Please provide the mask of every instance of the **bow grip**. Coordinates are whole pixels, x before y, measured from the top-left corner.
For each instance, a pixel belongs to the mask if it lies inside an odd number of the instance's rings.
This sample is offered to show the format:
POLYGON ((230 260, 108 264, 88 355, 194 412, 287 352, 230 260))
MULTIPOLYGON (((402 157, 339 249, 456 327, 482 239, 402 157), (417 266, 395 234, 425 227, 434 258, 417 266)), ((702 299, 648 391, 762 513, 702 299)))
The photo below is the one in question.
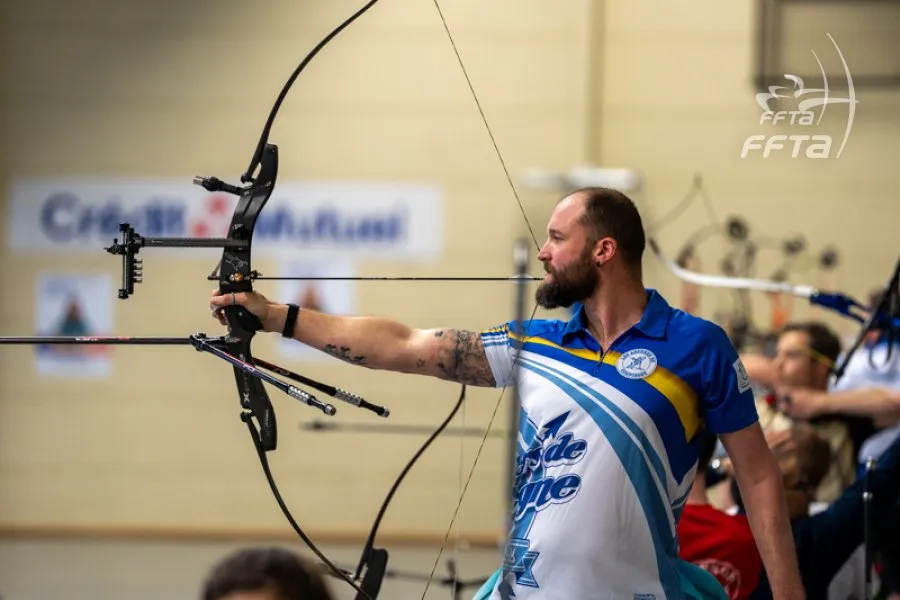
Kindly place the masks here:
POLYGON ((224 307, 223 312, 231 325, 235 324, 244 331, 249 332, 257 332, 262 330, 262 324, 259 318, 242 306, 234 305, 224 307))

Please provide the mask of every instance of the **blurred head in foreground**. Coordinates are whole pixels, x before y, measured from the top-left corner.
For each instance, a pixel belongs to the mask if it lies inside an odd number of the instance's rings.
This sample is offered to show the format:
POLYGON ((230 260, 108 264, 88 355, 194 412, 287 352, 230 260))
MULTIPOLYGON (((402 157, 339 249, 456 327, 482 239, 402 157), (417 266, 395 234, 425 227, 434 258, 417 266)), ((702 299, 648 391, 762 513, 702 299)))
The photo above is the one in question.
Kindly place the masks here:
POLYGON ((274 547, 241 549, 225 557, 212 568, 203 585, 201 600, 334 600, 321 575, 308 561, 285 549, 274 547))

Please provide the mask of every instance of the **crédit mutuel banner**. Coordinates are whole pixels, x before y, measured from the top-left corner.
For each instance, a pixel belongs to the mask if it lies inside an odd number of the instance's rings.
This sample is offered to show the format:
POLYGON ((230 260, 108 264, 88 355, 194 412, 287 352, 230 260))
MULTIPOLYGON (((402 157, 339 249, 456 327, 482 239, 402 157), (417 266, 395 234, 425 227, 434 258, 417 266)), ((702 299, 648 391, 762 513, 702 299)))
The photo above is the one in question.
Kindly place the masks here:
MULTIPOLYGON (((141 179, 75 178, 21 180, 12 184, 8 197, 7 232, 8 247, 16 252, 100 253, 116 239, 120 222, 127 222, 143 237, 225 237, 238 198, 230 194, 209 192, 189 181, 141 179)), ((395 183, 279 183, 257 221, 253 241, 254 256, 317 255, 332 257, 427 261, 436 259, 443 248, 443 195, 436 186, 395 183)), ((197 255, 202 251, 215 255, 222 250, 160 248, 153 251, 197 255)))

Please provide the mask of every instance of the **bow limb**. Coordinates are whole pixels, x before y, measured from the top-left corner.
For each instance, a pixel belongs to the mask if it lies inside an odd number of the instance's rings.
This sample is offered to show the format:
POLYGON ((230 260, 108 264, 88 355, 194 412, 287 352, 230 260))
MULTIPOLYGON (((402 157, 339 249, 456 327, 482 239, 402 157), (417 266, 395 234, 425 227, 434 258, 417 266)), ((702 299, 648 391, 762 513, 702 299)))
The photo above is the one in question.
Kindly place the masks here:
MULTIPOLYGON (((250 266, 252 233, 260 212, 274 189, 277 172, 277 147, 267 142, 277 113, 291 86, 303 70, 325 45, 345 28, 376 4, 377 0, 369 1, 319 42, 294 71, 280 93, 269 115, 250 163, 241 180, 251 184, 244 192, 214 179, 205 180, 200 184, 207 188, 242 193, 228 236, 246 243, 236 247, 226 248, 218 269, 219 288, 222 293, 253 291, 252 281, 260 276, 250 266)), ((355 573, 351 574, 339 568, 324 555, 302 530, 293 518, 282 500, 269 470, 264 451, 274 449, 276 441, 274 413, 267 395, 260 381, 236 370, 235 375, 243 406, 250 409, 244 416, 255 442, 269 484, 282 510, 292 526, 307 545, 329 569, 331 574, 348 583, 357 593, 356 600, 374 600, 379 593, 385 574, 388 555, 384 549, 374 547, 378 528, 397 489, 421 455, 447 426, 463 404, 465 396, 465 385, 452 412, 406 465, 383 501, 361 554, 355 573), (249 421, 255 415, 260 424, 259 435, 249 421), (271 418, 259 417, 270 414, 271 418)), ((226 307, 224 312, 229 325, 229 336, 234 338, 234 351, 242 352, 241 359, 252 363, 249 347, 253 334, 262 327, 257 319, 242 307, 226 307)))
POLYGON ((257 146, 245 173, 241 176, 241 180, 246 183, 253 180, 253 175, 262 160, 273 124, 277 114, 290 88, 301 73, 316 55, 337 35, 376 4, 379 0, 368 0, 368 2, 333 30, 313 48, 293 72, 283 87, 272 108, 263 129, 257 146))
POLYGON ((865 307, 849 295, 837 292, 823 292, 812 286, 770 280, 703 274, 688 270, 663 254, 657 242, 651 238, 648 243, 654 253, 667 269, 680 279, 696 285, 705 286, 777 293, 804 298, 813 304, 827 308, 860 323, 865 323, 868 317, 865 307))
POLYGON ((811 303, 834 311, 861 324, 859 332, 840 362, 832 371, 837 381, 842 377, 851 357, 863 344, 868 334, 876 330, 882 331, 887 338, 892 341, 900 334, 900 258, 896 264, 890 279, 882 292, 878 306, 866 307, 847 294, 836 292, 823 292, 814 287, 767 280, 712 275, 696 273, 680 266, 672 260, 664 256, 655 239, 649 239, 648 243, 656 256, 676 277, 696 285, 780 293, 805 298, 811 303))
MULTIPOLYGON (((370 0, 332 31, 310 51, 285 83, 270 112, 251 160, 240 180, 248 186, 240 188, 226 184, 215 178, 196 178, 194 182, 210 191, 220 190, 240 195, 228 233, 229 243, 225 247, 218 269, 219 291, 224 294, 253 291, 253 281, 259 274, 251 268, 251 252, 253 233, 258 218, 275 188, 278 169, 278 148, 268 140, 277 112, 294 82, 311 60, 339 33, 376 4, 378 0, 370 0)), ((379 566, 371 574, 367 573, 361 587, 358 583, 359 575, 353 578, 325 556, 305 533, 293 517, 282 499, 268 466, 266 452, 274 450, 277 445, 275 414, 267 393, 261 381, 236 368, 235 376, 242 407, 246 410, 241 417, 247 424, 272 492, 289 523, 306 544, 328 568, 333 575, 344 581, 356 591, 358 600, 375 600, 384 575, 386 555, 383 551, 371 560, 379 566), (257 420, 259 430, 253 427, 252 418, 257 420)), ((260 321, 242 306, 225 306, 223 311, 228 327, 226 349, 245 363, 254 363, 249 347, 254 334, 262 328, 260 321)), ((364 554, 363 564, 368 557, 364 554)))
POLYGON ((780 293, 808 298, 820 293, 812 286, 790 284, 791 283, 767 280, 738 277, 721 276, 694 272, 682 267, 674 261, 664 256, 655 240, 651 238, 648 243, 654 253, 663 264, 674 274, 679 278, 693 284, 703 286, 740 289, 780 293))

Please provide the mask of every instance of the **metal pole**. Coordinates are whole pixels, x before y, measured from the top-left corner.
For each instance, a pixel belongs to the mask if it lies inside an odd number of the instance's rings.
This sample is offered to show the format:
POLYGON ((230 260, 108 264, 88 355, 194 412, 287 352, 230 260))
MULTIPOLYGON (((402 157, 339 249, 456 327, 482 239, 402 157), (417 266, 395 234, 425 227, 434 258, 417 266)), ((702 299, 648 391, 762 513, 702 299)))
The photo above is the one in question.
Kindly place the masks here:
MULTIPOLYGON (((511 532, 513 524, 514 485, 515 481, 519 425, 519 417, 521 402, 519 391, 518 370, 518 355, 520 347, 515 340, 511 340, 511 346, 514 350, 514 361, 512 367, 509 412, 507 478, 505 484, 505 492, 507 500, 507 532, 511 532)), ((527 274, 530 258, 530 247, 528 239, 520 238, 515 244, 513 256, 517 282, 515 292, 515 309, 514 332, 519 339, 524 338, 526 313, 525 303, 528 282, 531 278, 527 274)))
POLYGON ((872 591, 872 571, 873 567, 872 546, 873 542, 872 537, 873 532, 872 528, 873 524, 871 506, 872 499, 871 482, 871 475, 874 470, 876 462, 874 458, 870 457, 866 460, 866 469, 865 473, 863 498, 864 504, 864 553, 865 575, 865 589, 864 596, 865 600, 870 600, 873 598, 872 591))

